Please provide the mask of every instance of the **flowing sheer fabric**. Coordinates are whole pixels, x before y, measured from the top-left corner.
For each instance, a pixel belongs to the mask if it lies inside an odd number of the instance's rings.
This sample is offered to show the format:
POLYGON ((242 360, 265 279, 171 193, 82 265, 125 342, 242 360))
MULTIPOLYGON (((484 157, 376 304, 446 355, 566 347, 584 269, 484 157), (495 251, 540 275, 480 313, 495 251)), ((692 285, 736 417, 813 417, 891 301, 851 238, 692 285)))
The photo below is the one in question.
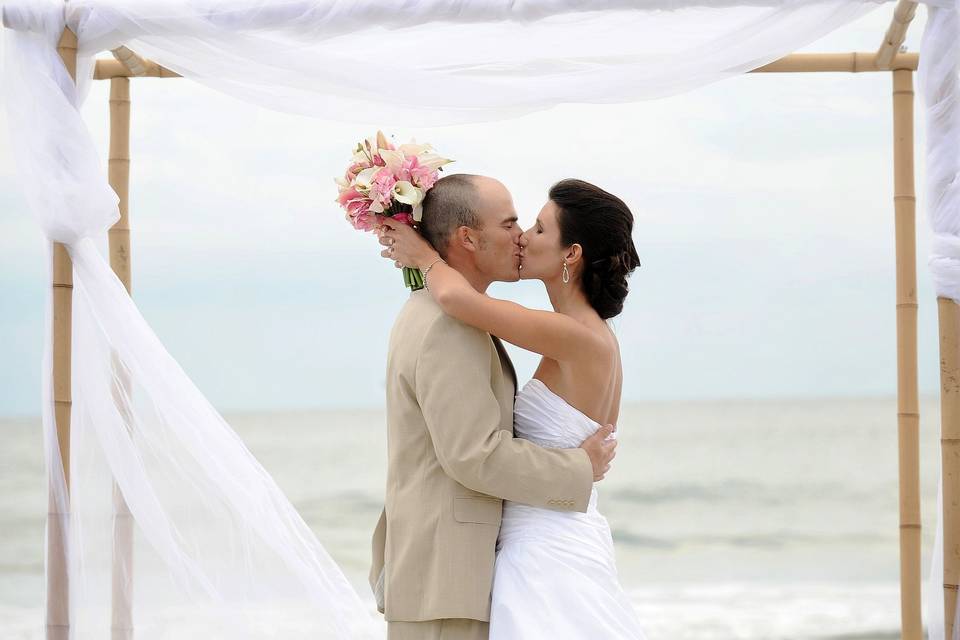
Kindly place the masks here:
POLYGON ((960 3, 955 0, 935 0, 929 2, 928 17, 922 43, 923 52, 918 72, 920 94, 924 102, 927 126, 927 214, 934 236, 930 264, 937 295, 960 301, 960 3))
MULTIPOLYGON (((933 0, 928 3, 928 18, 923 38, 919 79, 920 93, 925 104, 927 127, 927 197, 928 217, 934 236, 929 263, 937 295, 960 301, 960 3, 956 0, 933 0)), ((937 506, 938 522, 924 599, 929 639, 937 640, 945 637, 944 568, 943 550, 944 540, 942 524, 943 502, 943 476, 941 467, 937 506)), ((953 633, 950 640, 960 640, 960 599, 958 599, 953 633)))
POLYGON ((473 1, 249 2, 195 2, 191 14, 167 8, 144 12, 136 2, 72 2, 84 52, 95 53, 124 42, 134 50, 206 85, 275 109, 339 119, 434 125, 510 117, 564 102, 619 102, 675 93, 748 70, 786 54, 876 7, 878 3, 846 0, 769 2, 662 2, 621 0, 473 1), (389 72, 358 62, 365 60, 391 60, 389 72))
MULTIPOLYGON (((51 391, 50 312, 43 368, 43 421, 53 512, 69 514, 51 519, 48 535, 64 534, 70 560, 72 637, 105 638, 110 626, 110 548, 114 524, 111 485, 116 482, 136 523, 134 562, 119 578, 121 590, 132 585, 138 638, 373 637, 380 633, 366 606, 271 479, 159 342, 92 242, 118 219, 117 203, 78 108, 89 87, 96 53, 122 44, 184 76, 242 99, 280 110, 345 121, 374 121, 397 125, 436 125, 511 117, 564 102, 619 102, 669 95, 750 70, 801 47, 883 4, 877 0, 596 0, 588 4, 572 0, 359 0, 349 1, 153 0, 35 0, 4 3, 4 90, 16 161, 29 204, 46 238, 67 244, 74 263, 72 467, 68 500, 60 464, 51 391), (65 24, 78 34, 78 86, 73 85, 55 48, 65 24), (389 55, 389 74, 361 61, 389 55)), ((960 216, 957 200, 957 3, 936 0, 921 58, 940 61, 923 75, 929 117, 947 125, 930 129, 930 174, 931 220, 943 243, 955 242, 960 216)), ((960 271, 934 265, 939 289, 954 297, 960 271)))

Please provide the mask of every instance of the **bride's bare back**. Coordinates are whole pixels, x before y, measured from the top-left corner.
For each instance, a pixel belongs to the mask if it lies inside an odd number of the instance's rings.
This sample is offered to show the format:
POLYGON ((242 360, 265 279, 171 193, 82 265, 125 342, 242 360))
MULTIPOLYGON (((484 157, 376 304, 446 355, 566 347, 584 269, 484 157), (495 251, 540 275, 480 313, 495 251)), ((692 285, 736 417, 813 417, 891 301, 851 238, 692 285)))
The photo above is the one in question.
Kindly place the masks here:
POLYGON ((622 366, 618 342, 606 321, 596 318, 585 320, 586 324, 601 337, 604 347, 582 352, 570 359, 559 361, 546 356, 542 358, 534 376, 573 407, 600 424, 616 424, 619 414, 622 386, 622 366))

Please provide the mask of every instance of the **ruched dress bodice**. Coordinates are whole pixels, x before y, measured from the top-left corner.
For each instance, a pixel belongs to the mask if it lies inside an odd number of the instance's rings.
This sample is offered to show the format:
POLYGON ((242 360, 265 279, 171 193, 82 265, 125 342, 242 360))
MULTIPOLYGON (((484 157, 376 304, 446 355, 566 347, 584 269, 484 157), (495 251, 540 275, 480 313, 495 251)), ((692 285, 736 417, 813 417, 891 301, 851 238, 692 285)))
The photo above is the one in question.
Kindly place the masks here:
MULTIPOLYGON (((525 439, 547 448, 576 448, 587 438, 595 433, 600 425, 575 408, 548 388, 544 382, 532 377, 523 387, 516 397, 514 409, 514 431, 516 437, 525 439)), ((606 521, 597 511, 598 492, 595 485, 591 492, 587 513, 551 510, 508 501, 504 502, 504 521, 501 526, 500 541, 511 535, 520 535, 529 518, 554 521, 560 523, 571 520, 578 520, 602 529, 606 529, 606 521)))

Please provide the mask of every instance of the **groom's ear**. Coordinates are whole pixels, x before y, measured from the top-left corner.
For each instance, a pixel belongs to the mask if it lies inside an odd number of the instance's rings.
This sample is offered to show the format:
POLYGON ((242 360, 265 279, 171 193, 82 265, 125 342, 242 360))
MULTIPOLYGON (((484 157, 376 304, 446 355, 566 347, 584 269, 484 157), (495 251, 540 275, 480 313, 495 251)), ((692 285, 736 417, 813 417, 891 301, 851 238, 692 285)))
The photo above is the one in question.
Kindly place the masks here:
POLYGON ((475 252, 479 249, 476 239, 473 234, 474 230, 467 226, 459 226, 454 233, 454 242, 466 250, 471 252, 475 252))

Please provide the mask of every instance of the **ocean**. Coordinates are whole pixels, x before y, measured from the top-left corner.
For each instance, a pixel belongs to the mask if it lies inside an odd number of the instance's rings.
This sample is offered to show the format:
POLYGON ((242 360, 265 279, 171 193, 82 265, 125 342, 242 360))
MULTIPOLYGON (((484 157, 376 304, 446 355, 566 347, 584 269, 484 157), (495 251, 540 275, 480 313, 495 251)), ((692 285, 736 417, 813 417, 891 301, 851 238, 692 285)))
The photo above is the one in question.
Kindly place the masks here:
MULTIPOLYGON (((731 640, 882 639, 899 637, 899 552, 896 401, 892 398, 749 400, 625 404, 618 427, 620 444, 612 472, 598 485, 600 510, 607 516, 613 532, 621 583, 631 596, 650 640, 731 640)), ((383 409, 226 413, 225 417, 272 476, 363 596, 368 597, 369 540, 382 504, 386 457, 383 409)), ((39 418, 2 418, 0 422, 0 633, 2 640, 38 640, 43 637, 43 555, 46 500, 39 418)), ((924 575, 932 546, 939 448, 939 406, 937 398, 923 398, 921 405, 921 480, 924 575)))

